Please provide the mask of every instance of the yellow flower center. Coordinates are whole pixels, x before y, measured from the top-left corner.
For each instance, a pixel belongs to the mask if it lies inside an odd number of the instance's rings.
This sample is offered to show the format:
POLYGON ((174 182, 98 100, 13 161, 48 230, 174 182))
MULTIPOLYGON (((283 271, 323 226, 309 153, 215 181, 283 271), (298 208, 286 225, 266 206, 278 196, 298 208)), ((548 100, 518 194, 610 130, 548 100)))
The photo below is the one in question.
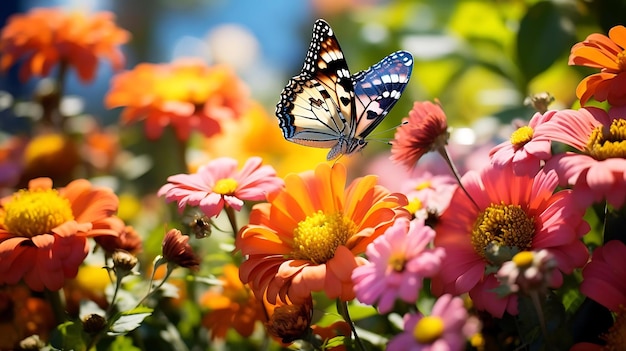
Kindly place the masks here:
POLYGON ((409 201, 409 204, 404 207, 409 213, 414 214, 419 210, 422 208, 422 204, 420 200, 418 198, 414 198, 409 201))
POLYGON ((626 331, 626 310, 622 307, 616 314, 613 326, 609 329, 607 333, 601 336, 602 339, 606 341, 606 345, 601 349, 604 351, 622 351, 626 350, 626 331))
POLYGON ((74 219, 73 214, 69 200, 59 195, 55 189, 39 190, 21 190, 14 194, 12 198, 4 205, 4 212, 0 212, 0 224, 4 226, 9 232, 17 236, 28 237, 49 233, 54 228, 66 222, 74 219))
POLYGON ((440 338, 443 333, 444 329, 444 324, 443 320, 439 317, 435 316, 426 316, 419 320, 415 327, 413 331, 413 335, 416 341, 421 344, 429 344, 435 341, 440 338))
POLYGON ((521 148, 523 146, 531 140, 533 136, 534 130, 528 126, 524 126, 519 128, 511 134, 510 139, 511 144, 517 149, 521 148))
POLYGON ((404 271, 406 260, 405 255, 402 253, 395 253, 390 256, 390 257, 388 261, 388 266, 392 268, 394 272, 400 272, 404 271))
POLYGON ((534 218, 528 216, 519 205, 507 205, 503 204, 497 205, 492 204, 480 213, 473 227, 471 241, 476 253, 486 259, 485 249, 492 243, 502 246, 515 247, 522 251, 530 249, 533 236, 535 232, 534 223, 534 218))
POLYGON ((335 250, 341 245, 345 244, 349 238, 357 232, 357 226, 340 212, 329 215, 322 212, 318 211, 299 223, 294 231, 293 242, 293 250, 292 254, 295 259, 300 259, 309 260, 316 264, 322 264, 334 257, 335 250))
POLYGON ((226 179, 222 179, 218 180, 213 188, 213 192, 223 195, 233 195, 236 190, 238 185, 237 181, 231 178, 224 178, 226 179))
POLYGON ((620 70, 621 71, 626 71, 626 51, 621 51, 623 52, 618 53, 617 58, 617 63, 620 70))
POLYGON ((56 134, 51 134, 47 135, 43 135, 33 139, 28 145, 25 151, 24 157, 27 164, 31 163, 38 158, 45 156, 58 155, 62 153, 63 149, 67 147, 66 143, 67 143, 63 136, 56 134))
POLYGON ((415 190, 421 190, 429 188, 431 186, 431 182, 429 181, 423 181, 415 186, 415 190))
POLYGON ((516 265, 517 267, 522 268, 527 268, 531 266, 534 258, 534 254, 530 251, 523 251, 518 253, 514 256, 512 260, 516 265))
POLYGON ((587 146, 587 153, 597 160, 603 160, 611 158, 626 158, 626 120, 622 119, 615 119, 609 127, 603 126, 599 126, 595 128, 590 137, 587 146))

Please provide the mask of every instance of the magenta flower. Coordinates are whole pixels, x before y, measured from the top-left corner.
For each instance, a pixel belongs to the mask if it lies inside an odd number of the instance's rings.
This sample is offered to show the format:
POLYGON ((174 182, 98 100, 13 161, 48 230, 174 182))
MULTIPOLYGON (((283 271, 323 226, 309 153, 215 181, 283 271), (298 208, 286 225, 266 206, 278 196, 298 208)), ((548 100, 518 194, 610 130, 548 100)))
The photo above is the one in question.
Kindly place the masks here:
POLYGON ((274 169, 269 165, 261 166, 262 160, 258 157, 253 157, 247 160, 244 166, 240 171, 236 171, 237 161, 233 159, 224 157, 213 160, 201 167, 193 174, 179 174, 168 177, 168 184, 162 186, 158 192, 158 196, 165 196, 167 202, 177 201, 179 211, 183 211, 186 205, 197 206, 209 217, 217 216, 226 205, 238 211, 242 208, 244 200, 251 201, 261 201, 266 199, 267 194, 279 189, 284 185, 283 180, 277 177, 274 169))
POLYGON ((580 286, 580 291, 585 295, 614 312, 619 312, 624 310, 619 306, 626 306, 626 245, 618 240, 612 240, 594 250, 591 260, 583 270, 583 280, 580 286))
POLYGON ((405 315, 404 332, 393 338, 389 343, 387 349, 389 351, 437 351, 442 350, 451 351, 464 350, 467 340, 480 331, 480 322, 475 318, 469 316, 461 298, 447 294, 440 297, 435 303, 430 316, 424 316, 420 314, 410 315, 405 315))
POLYGON ((439 271, 444 252, 442 248, 428 249, 427 247, 436 234, 431 228, 424 225, 422 221, 410 221, 405 218, 400 218, 383 234, 367 246, 366 253, 369 262, 354 269, 352 275, 356 296, 361 302, 371 305, 378 304, 378 308, 381 313, 387 313, 392 310, 395 300, 399 298, 408 303, 415 303, 425 277, 431 277, 439 271))
POLYGON ((551 143, 550 139, 546 137, 542 131, 544 124, 552 118, 556 111, 549 111, 544 114, 536 113, 529 122, 528 126, 523 126, 519 128, 511 134, 510 139, 494 147, 490 152, 491 162, 495 165, 500 167, 512 163, 515 174, 533 176, 538 172, 542 165, 542 161, 548 160, 551 156, 551 143))
POLYGON ((428 171, 423 171, 407 180, 402 183, 400 192, 405 194, 409 200, 409 205, 407 208, 416 218, 426 220, 431 215, 439 216, 448 206, 453 193, 457 186, 456 181, 451 175, 444 174, 434 175, 428 171))
POLYGON ((497 317, 502 317, 505 311, 517 315, 517 297, 513 295, 500 297, 493 290, 499 285, 493 273, 485 274, 485 268, 511 259, 511 257, 493 257, 492 246, 515 249, 519 251, 548 250, 555 258, 558 267, 553 271, 555 283, 562 284, 562 272, 568 274, 575 268, 584 266, 588 257, 588 251, 580 238, 591 229, 583 217, 585 210, 573 205, 575 200, 570 189, 554 193, 558 183, 557 173, 541 171, 533 178, 514 174, 511 166, 486 168, 481 173, 470 171, 462 179, 462 183, 474 202, 460 189, 456 190, 448 208, 442 215, 436 229, 435 246, 444 248, 446 253, 439 276, 433 278, 433 291, 437 294, 450 293, 457 295, 468 292, 477 309, 487 311, 497 317))
POLYGON ((626 152, 624 146, 626 142, 626 106, 612 107, 608 113, 601 109, 593 107, 583 108, 579 110, 565 110, 557 112, 549 122, 545 124, 544 131, 546 137, 571 146, 580 151, 580 153, 570 152, 556 155, 546 163, 546 167, 555 169, 560 178, 560 185, 572 185, 576 199, 579 205, 586 208, 593 203, 605 200, 610 204, 618 208, 622 206, 626 198, 626 152))

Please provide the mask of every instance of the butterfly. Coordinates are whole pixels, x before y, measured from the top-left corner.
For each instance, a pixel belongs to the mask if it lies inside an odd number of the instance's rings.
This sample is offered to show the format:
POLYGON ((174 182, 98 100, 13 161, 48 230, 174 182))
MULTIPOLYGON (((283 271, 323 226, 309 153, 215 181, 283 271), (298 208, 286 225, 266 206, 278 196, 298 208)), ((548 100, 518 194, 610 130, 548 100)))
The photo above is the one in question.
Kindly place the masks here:
POLYGON ((332 29, 326 21, 319 19, 314 23, 312 39, 300 74, 291 78, 281 93, 276 112, 283 135, 286 140, 306 146, 330 149, 326 159, 331 160, 345 154, 350 154, 360 150, 367 145, 366 137, 376 128, 399 99, 409 80, 413 65, 413 57, 408 51, 400 51, 394 52, 366 70, 351 75, 342 51, 332 29))

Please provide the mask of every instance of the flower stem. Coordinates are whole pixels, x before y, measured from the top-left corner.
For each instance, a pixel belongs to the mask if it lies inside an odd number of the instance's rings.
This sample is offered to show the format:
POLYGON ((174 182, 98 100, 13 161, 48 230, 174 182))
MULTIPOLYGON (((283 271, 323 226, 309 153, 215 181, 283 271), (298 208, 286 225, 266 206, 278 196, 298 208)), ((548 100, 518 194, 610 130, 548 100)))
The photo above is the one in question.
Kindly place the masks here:
POLYGON ((339 299, 337 299, 337 309, 339 313, 350 326, 356 344, 359 350, 364 351, 366 350, 362 342, 358 336, 355 326, 350 317, 349 312, 348 306, 347 302, 342 301, 339 299))
POLYGON ((238 232, 238 228, 236 220, 235 213, 233 208, 229 206, 225 206, 224 209, 226 213, 231 226, 231 228, 233 231, 233 236, 236 237, 238 232))
POLYGON ((461 178, 457 168, 451 159, 447 149, 445 146, 441 146, 437 150, 451 170, 459 186, 474 205, 480 211, 480 207, 476 203, 472 197, 468 192, 461 182, 461 178))
POLYGON ((152 273, 149 284, 149 289, 147 293, 137 304, 137 306, 139 306, 148 298, 155 292, 159 290, 160 287, 164 284, 171 274, 173 270, 173 266, 169 263, 168 263, 165 277, 161 280, 159 284, 153 288, 152 287, 152 282, 153 284, 155 274, 158 267, 155 264, 155 266, 152 273))
POLYGON ((47 289, 44 292, 46 299, 50 304, 52 308, 55 318, 58 324, 64 323, 67 319, 65 311, 65 306, 63 302, 60 294, 62 290, 55 291, 51 291, 47 289))
POLYGON ((534 290, 530 292, 530 296, 537 315, 542 332, 543 335, 546 342, 547 349, 551 349, 549 344, 550 344, 548 332, 547 330, 540 299, 539 294, 537 291, 534 290))

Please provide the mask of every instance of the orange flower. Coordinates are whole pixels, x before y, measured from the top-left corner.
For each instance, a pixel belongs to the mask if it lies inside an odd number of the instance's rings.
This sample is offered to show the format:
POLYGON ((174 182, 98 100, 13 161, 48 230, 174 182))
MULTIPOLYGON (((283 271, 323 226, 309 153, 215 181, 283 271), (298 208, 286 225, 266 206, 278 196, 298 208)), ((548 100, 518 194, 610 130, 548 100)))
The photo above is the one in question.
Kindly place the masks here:
POLYGON ((50 177, 54 183, 60 183, 65 184, 72 180, 74 171, 77 166, 80 162, 80 154, 75 142, 70 137, 57 133, 46 133, 35 136, 31 139, 25 149, 23 155, 23 169, 18 187, 26 187, 29 181, 34 178, 41 177, 50 177))
POLYGON ((226 336, 228 329, 233 328, 243 337, 248 337, 253 333, 256 321, 265 321, 265 315, 260 301, 255 298, 250 288, 239 280, 238 269, 235 265, 229 264, 224 267, 223 275, 220 279, 224 285, 211 289, 204 293, 200 299, 200 304, 210 310, 203 316, 202 325, 211 331, 211 339, 222 338, 226 336))
POLYGON ((240 230, 235 247, 249 258, 240 266, 240 277, 244 283, 250 282, 257 296, 263 296, 266 291, 269 303, 276 303, 277 296, 283 303, 289 300, 295 304, 302 304, 313 291, 324 291, 329 298, 339 298, 344 301, 355 298, 351 277, 352 269, 364 263, 364 258, 356 256, 363 253, 367 245, 384 232, 398 216, 408 216, 408 212, 401 207, 409 203, 404 195, 390 193, 387 189, 376 185, 376 176, 367 176, 355 180, 345 191, 346 171, 344 164, 337 163, 331 167, 323 162, 314 171, 288 175, 285 179, 286 187, 268 197, 270 202, 255 205, 250 216, 250 223, 240 230))
POLYGON ((51 306, 42 299, 31 296, 31 292, 23 285, 3 287, 0 291, 0 327, 0 350, 14 350, 18 349, 18 343, 26 337, 36 334, 40 336, 42 340, 47 340, 50 332, 54 328, 55 324, 51 306))
POLYGON ((30 181, 28 189, 21 190, 10 196, 0 199, 0 284, 15 284, 22 279, 32 290, 41 291, 45 289, 58 290, 63 286, 65 280, 75 277, 81 264, 89 251, 89 245, 87 238, 102 235, 117 235, 124 229, 124 223, 113 215, 117 209, 118 201, 116 195, 107 189, 96 189, 86 180, 82 179, 73 181, 64 188, 57 190, 52 188, 52 181, 48 178, 38 178, 30 181))
POLYGON ((53 66, 57 64, 73 66, 77 70, 79 78, 84 82, 88 82, 94 78, 99 56, 110 60, 114 69, 121 69, 125 61, 124 56, 118 47, 129 40, 129 33, 115 25, 113 13, 107 12, 101 12, 94 14, 90 17, 78 12, 66 13, 59 9, 51 8, 36 8, 25 14, 18 14, 11 16, 0 34, 0 50, 2 57, 0 64, 0 70, 5 71, 17 61, 24 57, 25 61, 20 70, 20 79, 25 81, 32 76, 47 76, 53 66))
POLYGON ((135 255, 142 251, 142 238, 132 226, 126 226, 119 236, 102 236, 95 238, 96 243, 102 247, 108 254, 110 254, 119 249, 126 251, 131 254, 135 255))
POLYGON ((231 69, 225 66, 217 66, 209 67, 200 60, 180 60, 170 64, 157 64, 143 63, 138 65, 131 71, 123 72, 113 78, 110 90, 105 98, 105 105, 109 108, 126 106, 121 115, 121 123, 128 123, 145 119, 145 130, 149 139, 156 139, 160 137, 165 126, 171 124, 179 140, 187 140, 192 130, 198 130, 207 138, 221 131, 220 121, 239 117, 247 107, 247 89, 231 69))
POLYGON ((572 47, 569 59, 569 65, 578 65, 601 69, 601 72, 586 77, 578 85, 576 91, 577 96, 583 106, 593 95, 596 100, 601 102, 607 100, 613 106, 626 104, 626 92, 623 88, 626 84, 626 27, 619 25, 610 29, 608 37, 602 34, 596 33, 590 35, 582 42, 576 44, 572 47))

